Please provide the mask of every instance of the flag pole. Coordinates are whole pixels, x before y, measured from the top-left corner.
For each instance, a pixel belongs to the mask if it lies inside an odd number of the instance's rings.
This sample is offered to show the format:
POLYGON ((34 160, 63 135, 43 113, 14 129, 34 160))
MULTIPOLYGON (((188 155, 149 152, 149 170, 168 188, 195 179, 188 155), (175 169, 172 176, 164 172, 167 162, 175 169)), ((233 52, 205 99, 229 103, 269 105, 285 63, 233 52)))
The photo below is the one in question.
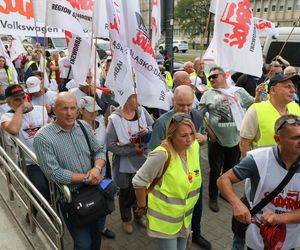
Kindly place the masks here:
MULTIPOLYGON (((137 99, 136 83, 136 78, 135 74, 133 70, 133 67, 132 69, 132 74, 134 86, 134 93, 136 96, 137 99)), ((136 106, 136 112, 137 116, 138 120, 137 118, 138 126, 138 131, 142 130, 141 129, 139 117, 138 112, 138 107, 139 105, 136 106)))
MULTIPOLYGON (((277 60, 281 55, 288 41, 294 30, 297 25, 298 22, 300 22, 300 16, 297 21, 294 24, 288 36, 281 49, 277 56, 276 55, 275 60, 277 60)), ((266 85, 266 83, 269 79, 269 78, 271 71, 269 70, 267 75, 263 83, 261 84, 266 85)))
POLYGON ((213 13, 209 12, 208 15, 207 19, 206 20, 206 24, 203 36, 201 37, 200 48, 200 57, 202 61, 203 58, 204 42, 204 40, 206 37, 208 32, 208 28, 210 24, 211 18, 211 14, 213 13))
MULTIPOLYGON (((95 88, 94 97, 93 110, 95 113, 96 103, 96 97, 97 91, 96 82, 97 76, 96 78, 97 67, 96 69, 97 65, 97 57, 96 53, 97 55, 97 47, 96 49, 97 42, 97 38, 98 40, 97 36, 95 39, 95 43, 92 43, 92 47, 91 48, 93 52, 93 46, 95 46, 94 63, 94 90, 95 88)), ((93 128, 95 134, 96 125, 95 121, 95 119, 93 122, 93 128)), ((93 37, 93 33, 92 36, 93 37)), ((93 42, 93 38, 92 39, 93 42)))

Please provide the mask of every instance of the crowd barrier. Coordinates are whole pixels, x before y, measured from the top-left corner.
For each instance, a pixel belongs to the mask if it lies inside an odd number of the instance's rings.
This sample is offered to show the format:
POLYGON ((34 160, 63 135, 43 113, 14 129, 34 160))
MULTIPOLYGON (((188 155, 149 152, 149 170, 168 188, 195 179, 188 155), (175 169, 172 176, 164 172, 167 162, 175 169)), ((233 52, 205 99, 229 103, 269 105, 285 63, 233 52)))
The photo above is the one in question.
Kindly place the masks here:
POLYGON ((64 226, 61 218, 59 215, 59 210, 57 204, 58 198, 63 199, 69 203, 71 199, 71 193, 66 185, 61 186, 51 183, 49 185, 51 197, 51 204, 47 201, 35 187, 26 175, 25 160, 25 156, 28 157, 36 163, 38 162, 34 153, 16 137, 11 135, 0 129, 1 140, 0 151, 0 175, 5 178, 8 192, 9 199, 12 201, 17 197, 26 210, 24 216, 27 212, 29 220, 31 233, 36 233, 37 226, 54 249, 63 250, 64 248, 63 240, 64 232, 64 226), (38 212, 36 216, 33 212, 34 207, 38 212))

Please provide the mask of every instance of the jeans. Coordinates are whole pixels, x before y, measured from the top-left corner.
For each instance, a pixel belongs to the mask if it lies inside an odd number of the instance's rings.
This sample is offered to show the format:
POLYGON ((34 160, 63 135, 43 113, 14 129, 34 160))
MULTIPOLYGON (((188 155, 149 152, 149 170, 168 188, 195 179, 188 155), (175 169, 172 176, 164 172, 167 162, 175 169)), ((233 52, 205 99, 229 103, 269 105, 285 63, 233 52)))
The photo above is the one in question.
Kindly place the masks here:
POLYGON ((90 224, 86 226, 80 227, 75 226, 72 221, 72 217, 70 216, 69 215, 62 205, 60 203, 61 212, 64 219, 66 225, 70 233, 74 243, 74 250, 99 250, 101 246, 101 235, 99 230, 99 226, 104 224, 103 220, 106 219, 103 217, 90 224))
POLYGON ((169 239, 159 239, 159 249, 162 250, 185 250, 186 248, 188 238, 177 237, 179 238, 169 239))
MULTIPOLYGON (((33 184, 36 188, 43 196, 49 203, 51 203, 50 194, 49 185, 48 181, 38 165, 34 164, 30 165, 26 165, 27 175, 29 179, 33 184)), ((37 213, 37 211, 35 207, 34 206, 32 212, 35 216, 37 213)))
POLYGON ((222 146, 217 142, 213 142, 209 141, 208 144, 208 155, 210 168, 209 181, 209 198, 213 199, 217 199, 218 195, 218 190, 216 182, 218 178, 219 178, 221 173, 224 173, 230 169, 234 166, 239 162, 240 154, 239 145, 237 145, 233 147, 226 147, 222 146))
POLYGON ((196 205, 195 203, 194 210, 192 216, 191 228, 193 232, 193 238, 196 238, 200 236, 201 234, 201 220, 203 207, 202 203, 203 205, 202 199, 203 201, 202 188, 204 186, 201 186, 200 191, 200 195, 198 199, 196 205))
POLYGON ((234 235, 233 238, 232 246, 231 250, 244 250, 245 246, 245 239, 243 238, 237 237, 239 236, 234 235))

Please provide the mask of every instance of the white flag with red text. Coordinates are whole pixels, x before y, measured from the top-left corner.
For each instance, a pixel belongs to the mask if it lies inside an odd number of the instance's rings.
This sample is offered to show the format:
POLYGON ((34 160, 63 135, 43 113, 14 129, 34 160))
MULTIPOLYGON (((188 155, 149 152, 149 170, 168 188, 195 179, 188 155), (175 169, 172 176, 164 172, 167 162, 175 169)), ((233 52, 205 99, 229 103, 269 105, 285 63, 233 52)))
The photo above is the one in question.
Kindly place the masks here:
MULTIPOLYGON (((6 65, 12 68, 13 74, 13 79, 14 77, 13 81, 17 84, 18 84, 18 75, 13 63, 12 62, 12 61, 6 50, 4 45, 1 39, 0 40, 0 56, 1 56, 5 57, 6 63, 6 65)), ((2 84, 1 81, 0 84, 2 84)))
POLYGON ((257 29, 255 25, 251 8, 250 0, 218 0, 215 18, 214 38, 215 38, 217 52, 215 63, 221 67, 255 76, 260 77, 262 74, 263 59, 262 58, 262 51, 259 37, 257 33, 257 29))
POLYGON ((26 52, 25 51, 25 50, 23 45, 19 37, 17 36, 12 36, 12 39, 10 45, 10 57, 12 61, 13 61, 18 58, 18 56, 26 52))
MULTIPOLYGON (((47 0, 46 13, 47 11, 46 18, 46 25, 60 28, 68 31, 73 33, 80 37, 85 37, 85 33, 84 30, 92 30, 92 5, 81 5, 81 1, 78 5, 73 1, 63 0, 47 0), (87 9, 91 8, 91 10, 87 9)), ((90 1, 84 1, 87 2, 92 2, 90 1)))
POLYGON ((86 38, 78 36, 77 35, 67 31, 64 33, 66 34, 67 44, 69 55, 68 55, 72 69, 74 79, 76 83, 80 84, 86 82, 86 78, 89 68, 90 68, 91 52, 90 38, 86 38))
POLYGON ((132 74, 132 68, 128 56, 126 52, 125 35, 125 29, 124 23, 121 23, 120 19, 120 15, 121 7, 120 9, 121 0, 106 0, 107 14, 108 19, 110 40, 112 52, 113 57, 111 63, 106 79, 105 86, 113 90, 115 95, 116 100, 121 106, 124 105, 130 95, 134 94, 134 86, 132 74))
POLYGON ((270 36, 274 38, 274 39, 278 38, 279 35, 278 32, 275 27, 275 24, 267 20, 255 17, 254 16, 254 20, 258 34, 259 37, 270 36))
POLYGON ((124 22, 126 27, 127 45, 129 49, 129 54, 131 58, 131 63, 136 76, 138 100, 140 104, 145 106, 167 110, 169 109, 169 105, 166 94, 167 91, 165 82, 160 73, 155 54, 148 36, 146 28, 142 17, 140 13, 138 0, 133 0, 131 1, 122 1, 121 24, 124 22))
POLYGON ((93 19, 93 31, 94 37, 109 38, 109 34, 107 17, 106 4, 106 0, 94 0, 93 19))
POLYGON ((155 46, 159 41, 161 37, 161 6, 160 0, 153 0, 153 4, 151 18, 152 37, 151 38, 152 47, 155 48, 155 46))

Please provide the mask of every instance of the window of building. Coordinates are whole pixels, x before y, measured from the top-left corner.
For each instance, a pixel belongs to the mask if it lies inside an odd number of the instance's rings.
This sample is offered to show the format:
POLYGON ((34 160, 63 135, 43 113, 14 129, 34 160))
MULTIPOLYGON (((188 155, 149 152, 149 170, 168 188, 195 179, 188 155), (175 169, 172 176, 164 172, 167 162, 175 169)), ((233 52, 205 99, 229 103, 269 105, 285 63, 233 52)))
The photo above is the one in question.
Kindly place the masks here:
POLYGON ((257 8, 256 12, 260 12, 260 8, 257 8))
POLYGON ((267 12, 268 10, 268 8, 264 8, 264 12, 267 12))
POLYGON ((290 11, 293 9, 293 1, 291 0, 287 0, 287 10, 290 11))
POLYGON ((287 7, 287 10, 292 10, 292 7, 287 7))
POLYGON ((284 6, 282 5, 279 6, 279 11, 283 11, 284 10, 284 6))
POLYGON ((276 11, 276 6, 274 5, 272 5, 272 9, 270 10, 275 11, 276 11))

